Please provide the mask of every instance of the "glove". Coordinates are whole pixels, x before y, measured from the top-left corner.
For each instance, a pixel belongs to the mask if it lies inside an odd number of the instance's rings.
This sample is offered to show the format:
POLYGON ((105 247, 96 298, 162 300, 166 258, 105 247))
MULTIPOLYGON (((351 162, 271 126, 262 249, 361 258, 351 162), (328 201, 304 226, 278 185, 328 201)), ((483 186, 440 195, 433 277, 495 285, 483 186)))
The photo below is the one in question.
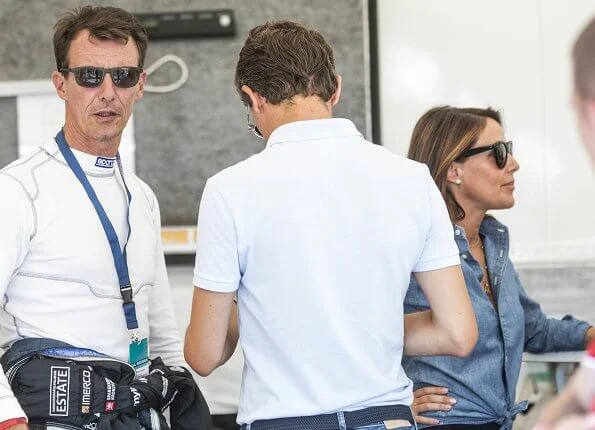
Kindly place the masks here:
POLYGON ((183 367, 179 366, 165 366, 159 357, 151 361, 150 371, 160 370, 167 379, 169 383, 175 385, 178 392, 169 408, 171 427, 178 430, 211 430, 212 426, 210 414, 207 404, 200 390, 189 371, 183 367))
POLYGON ((167 372, 157 367, 152 369, 147 377, 133 381, 130 385, 130 390, 133 397, 133 405, 136 411, 151 408, 160 411, 162 411, 168 407, 176 396, 178 392, 174 384, 167 379, 167 372))

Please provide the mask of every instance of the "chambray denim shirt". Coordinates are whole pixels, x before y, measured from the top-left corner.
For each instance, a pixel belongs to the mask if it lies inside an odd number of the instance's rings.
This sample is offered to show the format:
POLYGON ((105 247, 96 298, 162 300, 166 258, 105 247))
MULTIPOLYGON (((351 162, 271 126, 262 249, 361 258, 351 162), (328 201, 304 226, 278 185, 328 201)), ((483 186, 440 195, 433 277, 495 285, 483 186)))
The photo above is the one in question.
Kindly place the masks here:
MULTIPOLYGON (((492 304, 480 284, 483 274, 480 266, 470 252, 464 230, 454 224, 454 237, 460 252, 462 270, 477 320, 479 335, 478 343, 470 355, 464 358, 446 356, 424 357, 403 357, 403 368, 414 383, 414 390, 426 386, 443 386, 449 389, 449 395, 458 401, 450 411, 427 412, 422 415, 438 419, 441 424, 479 424, 489 422, 498 422, 502 429, 511 429, 515 415, 527 408, 527 402, 515 403, 515 391, 521 365, 523 351, 535 353, 584 349, 584 336, 590 325, 567 315, 561 320, 547 318, 538 304, 527 296, 509 257, 509 240, 508 229, 494 218, 487 215, 479 228, 483 239, 489 274, 497 309, 492 304)), ((429 305, 420 287, 412 278, 405 300, 405 313, 428 310, 429 305)))

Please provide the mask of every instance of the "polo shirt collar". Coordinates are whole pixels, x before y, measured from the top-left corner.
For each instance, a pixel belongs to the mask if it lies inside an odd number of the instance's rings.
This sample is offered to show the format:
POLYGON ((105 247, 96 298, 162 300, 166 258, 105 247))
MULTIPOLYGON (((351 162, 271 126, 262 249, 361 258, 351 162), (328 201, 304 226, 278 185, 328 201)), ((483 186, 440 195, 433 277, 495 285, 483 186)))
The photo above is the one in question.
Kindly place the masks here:
POLYGON ((275 144, 311 140, 321 140, 338 137, 355 136, 363 137, 351 121, 343 118, 332 118, 328 119, 324 119, 301 121, 292 122, 280 126, 270 135, 266 146, 267 148, 275 144))

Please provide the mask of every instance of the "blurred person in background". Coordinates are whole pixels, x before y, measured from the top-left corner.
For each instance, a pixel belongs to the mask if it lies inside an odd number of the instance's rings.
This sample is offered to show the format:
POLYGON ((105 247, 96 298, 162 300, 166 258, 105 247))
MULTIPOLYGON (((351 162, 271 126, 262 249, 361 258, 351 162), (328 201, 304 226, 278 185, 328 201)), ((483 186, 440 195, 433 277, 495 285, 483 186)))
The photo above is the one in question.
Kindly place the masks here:
MULTIPOLYGON (((595 358, 586 355, 584 361, 565 389, 545 407, 536 429, 553 429, 560 430, 571 429, 578 430, 595 429, 595 358)), ((594 164, 595 162, 595 18, 593 18, 581 32, 575 42, 572 53, 574 77, 574 90, 573 103, 583 144, 594 164)), ((595 354, 595 345, 591 344, 589 349, 595 354)))

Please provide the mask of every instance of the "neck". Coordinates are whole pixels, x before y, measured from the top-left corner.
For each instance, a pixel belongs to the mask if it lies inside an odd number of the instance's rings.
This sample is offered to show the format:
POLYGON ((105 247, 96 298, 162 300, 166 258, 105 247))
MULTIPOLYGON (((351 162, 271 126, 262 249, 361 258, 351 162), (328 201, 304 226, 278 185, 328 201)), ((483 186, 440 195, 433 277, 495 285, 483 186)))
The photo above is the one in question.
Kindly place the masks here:
POLYGON ((486 211, 480 210, 465 210, 466 214, 464 219, 457 223, 464 229, 467 240, 469 244, 475 244, 479 242, 479 229, 482 222, 485 216, 486 211))
POLYGON ((84 135, 76 126, 72 125, 67 121, 63 128, 66 141, 71 148, 91 155, 107 157, 115 157, 118 151, 121 135, 118 136, 112 139, 101 140, 97 140, 84 135))
POLYGON ((282 102, 278 105, 269 105, 268 107, 271 111, 268 123, 263 128, 263 134, 267 140, 274 130, 281 126, 292 122, 323 119, 328 119, 332 118, 331 102, 324 102, 317 96, 310 96, 306 97, 300 96, 294 96, 291 100, 282 102))

